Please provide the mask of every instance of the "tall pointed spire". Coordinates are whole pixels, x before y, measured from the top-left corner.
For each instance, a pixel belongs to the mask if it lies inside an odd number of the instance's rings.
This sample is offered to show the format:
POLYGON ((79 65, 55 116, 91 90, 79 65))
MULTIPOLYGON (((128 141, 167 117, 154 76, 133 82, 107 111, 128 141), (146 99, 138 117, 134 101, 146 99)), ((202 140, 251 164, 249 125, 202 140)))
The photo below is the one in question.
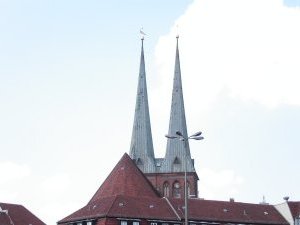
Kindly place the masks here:
POLYGON ((148 173, 155 172, 154 154, 152 138, 150 119, 149 112, 148 100, 147 91, 146 77, 144 55, 144 51, 143 44, 144 38, 142 38, 141 41, 142 46, 141 47, 140 70, 139 73, 137 93, 135 111, 134 121, 132 135, 130 150, 130 157, 135 160, 135 161, 138 166, 144 173, 148 173))
MULTIPOLYGON (((187 137, 187 130, 185 112, 183 96, 182 85, 180 64, 178 43, 179 35, 177 38, 175 64, 174 78, 173 83, 172 100, 170 117, 169 128, 168 134, 172 135, 176 135, 176 131, 180 131, 184 137, 187 137)), ((184 167, 185 155, 186 153, 187 167, 187 172, 195 172, 193 164, 190 153, 189 144, 187 141, 184 142, 177 139, 168 139, 167 144, 167 148, 165 157, 164 168, 161 168, 166 172, 184 172, 184 167)))

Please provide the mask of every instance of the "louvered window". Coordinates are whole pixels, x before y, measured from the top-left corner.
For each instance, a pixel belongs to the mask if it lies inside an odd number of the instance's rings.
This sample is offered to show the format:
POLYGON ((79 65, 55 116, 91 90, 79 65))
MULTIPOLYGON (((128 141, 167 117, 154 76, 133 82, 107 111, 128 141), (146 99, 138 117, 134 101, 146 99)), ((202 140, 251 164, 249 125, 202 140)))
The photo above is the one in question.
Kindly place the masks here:
POLYGON ((163 193, 164 197, 169 197, 170 193, 169 194, 170 190, 169 192, 169 186, 168 182, 165 182, 163 186, 163 193))
POLYGON ((174 181, 173 188, 173 197, 176 198, 181 198, 181 187, 179 182, 177 180, 175 183, 174 181))

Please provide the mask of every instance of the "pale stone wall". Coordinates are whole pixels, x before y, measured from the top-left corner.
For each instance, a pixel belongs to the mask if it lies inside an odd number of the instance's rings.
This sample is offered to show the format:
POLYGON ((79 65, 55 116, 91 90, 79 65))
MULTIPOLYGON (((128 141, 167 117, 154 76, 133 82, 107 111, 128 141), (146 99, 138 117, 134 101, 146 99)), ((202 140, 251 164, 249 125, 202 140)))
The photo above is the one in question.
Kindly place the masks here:
POLYGON ((294 219, 292 215, 289 207, 287 203, 288 202, 286 202, 276 205, 274 205, 274 206, 281 215, 288 221, 290 225, 294 225, 294 219))

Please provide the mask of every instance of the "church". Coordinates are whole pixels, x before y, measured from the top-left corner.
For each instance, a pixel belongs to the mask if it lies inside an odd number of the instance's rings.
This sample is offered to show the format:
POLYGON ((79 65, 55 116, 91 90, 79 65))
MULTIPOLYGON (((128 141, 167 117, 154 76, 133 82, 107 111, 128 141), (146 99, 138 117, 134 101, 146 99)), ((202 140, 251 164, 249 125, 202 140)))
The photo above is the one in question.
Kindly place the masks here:
POLYGON ((188 139, 202 140, 201 132, 188 136, 185 113, 182 85, 178 42, 179 38, 177 35, 176 42, 175 64, 170 117, 165 158, 155 158, 153 145, 148 100, 144 54, 144 37, 141 41, 141 53, 135 111, 129 156, 126 152, 103 183, 85 206, 57 222, 60 225, 178 225, 182 224, 189 225, 255 225, 300 225, 300 202, 292 202, 287 199, 284 203, 277 205, 270 205, 266 203, 255 204, 236 202, 232 198, 228 201, 205 200, 198 198, 198 178, 190 152, 188 139))

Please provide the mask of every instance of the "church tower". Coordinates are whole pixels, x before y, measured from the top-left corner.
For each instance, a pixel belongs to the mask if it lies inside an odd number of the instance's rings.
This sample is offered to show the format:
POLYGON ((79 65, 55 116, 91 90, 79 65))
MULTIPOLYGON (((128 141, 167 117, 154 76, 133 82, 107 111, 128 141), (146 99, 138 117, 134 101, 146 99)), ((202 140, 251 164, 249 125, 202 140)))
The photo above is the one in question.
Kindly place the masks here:
MULTIPOLYGON (((193 197, 198 197, 198 189, 197 182, 199 179, 195 170, 193 160, 191 157, 188 141, 181 141, 178 139, 167 139, 167 148, 165 158, 155 158, 153 148, 150 124, 146 85, 145 74, 144 56, 143 51, 143 39, 142 41, 142 47, 141 60, 138 89, 134 123, 132 139, 131 143, 130 156, 135 162, 152 184, 162 196, 173 198, 184 198, 184 181, 185 165, 187 170, 187 182, 188 196, 193 197)), ((187 137, 187 131, 182 86, 179 54, 178 41, 179 37, 177 37, 175 61, 171 109, 168 134, 174 136, 178 130, 180 131, 184 137, 187 137)))

